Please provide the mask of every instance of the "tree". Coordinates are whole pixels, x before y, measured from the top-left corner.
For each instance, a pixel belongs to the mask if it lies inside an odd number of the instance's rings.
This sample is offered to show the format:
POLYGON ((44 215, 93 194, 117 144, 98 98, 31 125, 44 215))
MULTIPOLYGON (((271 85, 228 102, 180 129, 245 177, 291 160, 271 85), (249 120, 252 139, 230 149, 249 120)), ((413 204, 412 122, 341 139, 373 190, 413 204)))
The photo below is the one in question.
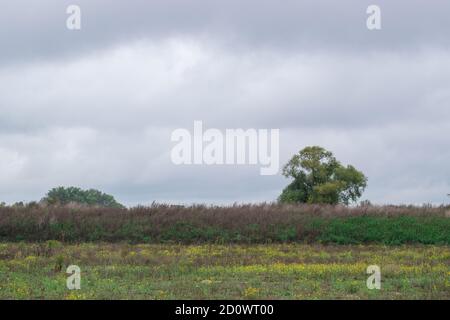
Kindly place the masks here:
POLYGON ((100 191, 93 189, 85 190, 75 187, 58 187, 50 190, 47 194, 41 201, 42 201, 51 205, 65 205, 70 203, 74 203, 86 205, 91 206, 97 206, 115 208, 124 208, 124 206, 116 201, 112 195, 105 194, 100 191))
POLYGON ((356 201, 362 194, 367 184, 367 179, 364 174, 350 165, 345 167, 334 157, 332 153, 319 146, 308 146, 292 157, 292 159, 283 167, 283 175, 288 178, 293 178, 293 180, 282 192, 278 200, 284 203, 316 203, 335 204, 342 203, 347 205, 351 202, 356 201))

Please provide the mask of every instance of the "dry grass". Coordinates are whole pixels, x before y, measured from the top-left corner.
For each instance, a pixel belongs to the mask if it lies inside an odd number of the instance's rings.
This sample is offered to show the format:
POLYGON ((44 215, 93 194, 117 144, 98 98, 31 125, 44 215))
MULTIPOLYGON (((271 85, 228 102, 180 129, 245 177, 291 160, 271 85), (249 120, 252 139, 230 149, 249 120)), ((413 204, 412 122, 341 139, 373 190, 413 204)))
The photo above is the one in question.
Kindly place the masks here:
POLYGON ((446 244, 450 242, 448 231, 449 221, 447 214, 448 208, 443 207, 385 206, 364 206, 356 207, 317 205, 281 205, 277 204, 239 205, 222 207, 197 205, 185 207, 155 204, 149 207, 135 207, 130 209, 92 208, 75 206, 53 207, 32 206, 24 207, 0 207, 0 241, 43 241, 53 239, 67 242, 100 241, 164 242, 171 241, 187 243, 212 242, 227 243, 233 242, 246 243, 260 243, 294 241, 308 242, 365 243, 372 242, 397 244, 406 243, 446 244))

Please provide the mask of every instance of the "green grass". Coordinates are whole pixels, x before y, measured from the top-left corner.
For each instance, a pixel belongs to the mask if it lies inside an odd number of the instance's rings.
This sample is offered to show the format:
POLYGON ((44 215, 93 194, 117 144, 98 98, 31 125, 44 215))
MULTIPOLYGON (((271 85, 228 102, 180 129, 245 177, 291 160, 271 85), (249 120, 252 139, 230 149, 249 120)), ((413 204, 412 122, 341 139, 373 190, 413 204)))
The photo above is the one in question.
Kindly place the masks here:
POLYGON ((317 238, 321 242, 343 244, 380 243, 390 245, 397 245, 410 243, 433 244, 450 244, 450 219, 448 218, 403 216, 399 217, 378 217, 363 216, 359 217, 352 217, 337 219, 331 219, 326 222, 317 238))
POLYGON ((206 243, 222 244, 227 243, 255 243, 288 242, 352 244, 367 244, 374 243, 390 245, 411 244, 415 243, 422 244, 450 245, 450 219, 438 217, 410 217, 406 216, 392 217, 375 217, 363 216, 361 217, 329 218, 309 218, 297 224, 281 223, 266 226, 262 226, 257 223, 242 226, 220 227, 216 226, 198 225, 187 222, 176 222, 171 225, 162 226, 155 228, 134 222, 129 222, 112 230, 100 225, 77 225, 72 222, 65 222, 50 224, 39 229, 32 231, 33 227, 17 225, 14 233, 8 234, 0 232, 0 240, 5 241, 38 241, 57 240, 67 242, 93 242, 100 241, 115 242, 128 241, 134 243, 183 243, 187 244, 206 243))
MULTIPOLYGON (((293 244, 249 245, 179 245, 157 244, 97 243, 67 244, 55 241, 40 243, 0 243, 0 299, 383 299, 450 299, 450 250, 448 246, 404 245, 400 246, 368 245, 315 245, 293 244), (366 286, 366 268, 370 265, 377 265, 381 267, 382 290, 369 290, 366 286), (73 263, 81 268, 81 290, 67 290, 65 268, 73 263)), ((337 230, 343 226, 333 226, 337 230)))

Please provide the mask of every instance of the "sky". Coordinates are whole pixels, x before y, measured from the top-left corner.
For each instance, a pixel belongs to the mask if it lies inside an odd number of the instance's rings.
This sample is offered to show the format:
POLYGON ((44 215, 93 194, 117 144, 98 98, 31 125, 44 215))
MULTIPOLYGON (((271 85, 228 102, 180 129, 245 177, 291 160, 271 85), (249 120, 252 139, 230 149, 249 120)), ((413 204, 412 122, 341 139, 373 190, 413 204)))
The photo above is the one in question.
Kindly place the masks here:
POLYGON ((344 164, 351 164, 368 176, 368 185, 361 199, 380 204, 450 203, 450 64, 450 1, 316 0, 250 0, 246 1, 190 0, 132 0, 126 1, 104 0, 3 0, 0 14, 0 202, 40 200, 51 187, 70 186, 101 189, 126 205, 147 204, 153 202, 228 204, 236 202, 274 201, 290 181, 281 175, 281 166, 306 145, 319 145, 331 151, 344 164), (280 174, 264 176, 256 165, 175 165, 171 159, 171 132, 182 127, 192 131, 195 120, 200 120, 206 128, 227 129, 280 129, 280 174), (81 10, 81 30, 69 30, 66 25, 68 5, 78 5, 81 10), (368 5, 378 5, 381 11, 381 30, 369 30, 366 25, 368 5))

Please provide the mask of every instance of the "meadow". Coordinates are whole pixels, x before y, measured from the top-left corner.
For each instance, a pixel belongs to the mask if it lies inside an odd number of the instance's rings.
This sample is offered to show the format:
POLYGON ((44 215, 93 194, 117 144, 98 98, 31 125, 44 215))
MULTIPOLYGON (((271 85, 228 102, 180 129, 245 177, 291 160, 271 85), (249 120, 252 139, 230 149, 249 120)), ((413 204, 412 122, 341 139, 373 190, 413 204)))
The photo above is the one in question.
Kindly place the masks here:
POLYGON ((450 299, 450 223, 448 207, 378 206, 347 207, 343 206, 262 204, 258 205, 237 205, 225 207, 154 205, 147 207, 138 207, 127 209, 114 209, 83 207, 71 205, 62 207, 35 205, 0 207, 0 299, 450 299), (370 264, 381 267, 382 290, 369 290, 365 284, 369 275, 365 272, 370 264), (78 265, 81 270, 81 290, 68 290, 66 285, 68 265, 78 265))
POLYGON ((446 246, 323 245, 287 244, 255 245, 189 245, 102 243, 65 244, 55 241, 40 243, 0 243, 0 299, 450 299, 450 249, 446 246), (380 265, 383 285, 380 290, 369 290, 366 285, 366 269, 368 265, 380 265), (81 290, 68 290, 66 286, 66 267, 72 263, 81 267, 81 290))

